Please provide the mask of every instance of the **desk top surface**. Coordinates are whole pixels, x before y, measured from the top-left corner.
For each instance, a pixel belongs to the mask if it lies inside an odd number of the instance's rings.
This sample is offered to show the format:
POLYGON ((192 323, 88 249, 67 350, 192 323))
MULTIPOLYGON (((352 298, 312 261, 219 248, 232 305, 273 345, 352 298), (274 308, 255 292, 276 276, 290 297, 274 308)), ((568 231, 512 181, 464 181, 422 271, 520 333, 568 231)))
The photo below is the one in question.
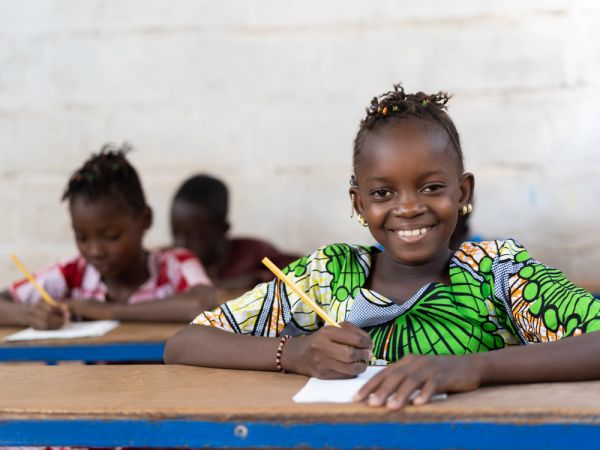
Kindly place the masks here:
POLYGON ((392 412, 359 404, 295 404, 291 398, 307 381, 307 377, 291 374, 215 369, 173 365, 45 366, 25 366, 0 366, 0 419, 67 418, 101 418, 174 419, 181 418, 212 421, 246 420, 299 422, 303 421, 354 422, 392 421, 419 422, 457 421, 463 420, 528 423, 559 422, 600 423, 600 381, 538 384, 481 388, 472 392, 452 395, 446 400, 419 407, 410 406, 399 412, 392 412))
POLYGON ((56 339, 10 342, 4 342, 3 338, 7 336, 23 329, 14 327, 0 327, 0 347, 18 347, 51 346, 85 345, 129 343, 145 343, 164 342, 187 324, 180 323, 138 323, 122 322, 118 327, 103 336, 95 337, 71 339, 56 339))

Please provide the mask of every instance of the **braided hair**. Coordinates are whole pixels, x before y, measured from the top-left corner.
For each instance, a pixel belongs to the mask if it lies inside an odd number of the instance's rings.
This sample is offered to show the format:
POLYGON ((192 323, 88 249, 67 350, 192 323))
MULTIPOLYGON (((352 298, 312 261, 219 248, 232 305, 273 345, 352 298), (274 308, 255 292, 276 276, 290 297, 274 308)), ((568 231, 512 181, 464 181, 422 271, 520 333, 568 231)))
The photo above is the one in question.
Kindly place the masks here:
POLYGON ((359 130, 354 141, 353 162, 354 173, 356 171, 356 167, 367 136, 384 128, 409 119, 413 119, 425 121, 441 126, 446 132, 452 147, 458 156, 459 171, 462 175, 464 169, 463 158, 458 131, 446 111, 446 105, 451 96, 444 92, 429 95, 422 92, 408 95, 400 84, 394 84, 394 90, 372 99, 370 106, 366 110, 366 116, 360 123, 359 130))
POLYGON ((139 177, 136 171, 126 158, 126 154, 132 149, 130 145, 124 144, 119 147, 113 144, 105 144, 98 153, 92 155, 71 177, 62 196, 62 201, 71 200, 76 196, 80 196, 89 201, 94 201, 103 196, 109 196, 116 197, 123 201, 136 216, 148 207, 139 177))

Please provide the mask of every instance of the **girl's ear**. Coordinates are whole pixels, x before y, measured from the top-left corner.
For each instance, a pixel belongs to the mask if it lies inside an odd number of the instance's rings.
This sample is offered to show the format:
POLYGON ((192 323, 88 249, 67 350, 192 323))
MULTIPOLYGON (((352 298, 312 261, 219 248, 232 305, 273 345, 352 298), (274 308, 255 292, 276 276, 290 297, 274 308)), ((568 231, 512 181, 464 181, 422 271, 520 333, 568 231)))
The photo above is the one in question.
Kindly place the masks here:
POLYGON ((460 190, 460 197, 459 201, 461 206, 466 205, 469 203, 472 203, 474 188, 474 174, 466 172, 461 176, 459 188, 460 190))
POLYGON ((354 186, 350 187, 349 192, 351 202, 353 210, 353 214, 355 212, 360 215, 363 215, 364 209, 358 187, 354 186))
POLYGON ((142 230, 146 231, 151 228, 153 221, 153 212, 151 208, 149 207, 145 207, 141 214, 142 230))

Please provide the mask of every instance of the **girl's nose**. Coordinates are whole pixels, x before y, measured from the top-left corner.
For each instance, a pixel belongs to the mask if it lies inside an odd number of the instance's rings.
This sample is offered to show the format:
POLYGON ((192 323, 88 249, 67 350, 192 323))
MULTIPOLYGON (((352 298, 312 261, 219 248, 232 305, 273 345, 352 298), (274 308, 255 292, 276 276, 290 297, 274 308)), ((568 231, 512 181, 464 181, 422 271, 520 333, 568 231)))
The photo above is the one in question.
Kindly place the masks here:
POLYGON ((99 258, 104 256, 106 252, 104 246, 100 243, 96 241, 91 241, 88 246, 87 251, 89 259, 90 258, 99 258))
POLYGON ((397 197, 397 201, 394 207, 394 214, 404 217, 413 217, 417 216, 421 214, 425 211, 425 205, 422 203, 417 195, 410 194, 406 194, 397 197))

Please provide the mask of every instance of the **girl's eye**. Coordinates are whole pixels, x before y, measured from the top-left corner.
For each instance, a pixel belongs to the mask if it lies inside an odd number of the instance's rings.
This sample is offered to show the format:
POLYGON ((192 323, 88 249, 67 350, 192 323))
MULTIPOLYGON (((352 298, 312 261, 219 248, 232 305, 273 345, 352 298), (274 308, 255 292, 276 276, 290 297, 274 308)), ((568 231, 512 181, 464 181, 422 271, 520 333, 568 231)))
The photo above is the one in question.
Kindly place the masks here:
POLYGON ((371 195, 377 199, 382 199, 391 196, 391 192, 385 189, 378 189, 371 192, 371 195))
POLYGON ((120 236, 120 234, 107 234, 109 235, 105 235, 105 238, 110 241, 114 241, 112 242, 119 240, 120 236))
POLYGON ((431 193, 436 192, 446 187, 444 184, 432 184, 425 186, 422 191, 426 193, 431 193))

